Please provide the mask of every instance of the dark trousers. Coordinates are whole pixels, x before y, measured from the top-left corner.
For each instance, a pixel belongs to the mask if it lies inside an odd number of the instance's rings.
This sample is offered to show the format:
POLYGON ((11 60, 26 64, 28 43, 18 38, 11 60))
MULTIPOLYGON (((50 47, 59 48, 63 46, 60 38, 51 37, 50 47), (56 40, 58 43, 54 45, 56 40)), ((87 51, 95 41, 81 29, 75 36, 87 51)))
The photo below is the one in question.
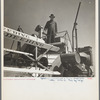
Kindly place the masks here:
POLYGON ((54 43, 55 41, 55 35, 53 34, 49 35, 47 35, 47 43, 54 43))

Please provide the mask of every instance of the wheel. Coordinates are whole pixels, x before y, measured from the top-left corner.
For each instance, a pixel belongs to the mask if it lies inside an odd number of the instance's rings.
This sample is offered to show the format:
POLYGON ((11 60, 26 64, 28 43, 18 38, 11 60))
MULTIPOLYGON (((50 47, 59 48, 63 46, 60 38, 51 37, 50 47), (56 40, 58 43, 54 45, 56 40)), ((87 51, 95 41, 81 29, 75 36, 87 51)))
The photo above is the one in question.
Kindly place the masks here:
MULTIPOLYGON (((48 66, 48 59, 46 57, 42 57, 39 62, 46 67, 48 66)), ((43 68, 41 66, 38 67, 43 68)))

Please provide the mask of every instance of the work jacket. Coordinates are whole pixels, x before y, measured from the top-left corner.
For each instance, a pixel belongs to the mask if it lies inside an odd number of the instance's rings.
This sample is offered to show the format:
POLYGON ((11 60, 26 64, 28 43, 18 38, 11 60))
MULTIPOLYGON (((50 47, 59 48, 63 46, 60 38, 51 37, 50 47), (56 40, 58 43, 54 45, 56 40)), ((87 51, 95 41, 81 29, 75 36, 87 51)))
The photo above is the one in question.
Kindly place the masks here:
POLYGON ((54 21, 51 20, 47 22, 44 29, 47 29, 47 35, 55 35, 55 34, 57 31, 57 23, 54 21))

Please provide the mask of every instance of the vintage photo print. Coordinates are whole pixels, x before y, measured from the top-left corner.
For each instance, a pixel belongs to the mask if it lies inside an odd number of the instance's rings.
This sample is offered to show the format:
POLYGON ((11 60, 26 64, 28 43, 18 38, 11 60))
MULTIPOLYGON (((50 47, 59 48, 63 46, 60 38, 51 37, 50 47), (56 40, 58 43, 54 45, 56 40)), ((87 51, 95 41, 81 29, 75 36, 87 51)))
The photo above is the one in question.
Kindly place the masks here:
POLYGON ((1 32, 1 57, 2 81, 1 85, 2 89, 2 100, 99 100, 99 82, 98 78, 99 74, 98 57, 99 56, 98 51, 98 4, 99 0, 1 0, 1 27, 2 25, 1 32))
POLYGON ((96 0, 4 0, 4 16, 3 21, 4 19, 3 26, 3 76, 6 77, 95 77, 96 62, 95 63, 96 55, 95 56, 96 48, 96 15, 96 0))

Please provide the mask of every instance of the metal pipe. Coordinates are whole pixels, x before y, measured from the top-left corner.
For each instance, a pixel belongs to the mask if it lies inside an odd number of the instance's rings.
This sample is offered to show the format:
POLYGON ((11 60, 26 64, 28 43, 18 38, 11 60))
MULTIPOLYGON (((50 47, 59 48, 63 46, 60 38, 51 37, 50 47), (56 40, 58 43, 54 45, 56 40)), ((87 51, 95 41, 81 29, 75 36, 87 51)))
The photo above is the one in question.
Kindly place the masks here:
POLYGON ((74 53, 74 31, 77 24, 78 23, 76 23, 79 11, 81 3, 80 1, 79 4, 77 12, 75 19, 73 28, 72 33, 72 49, 74 53))

